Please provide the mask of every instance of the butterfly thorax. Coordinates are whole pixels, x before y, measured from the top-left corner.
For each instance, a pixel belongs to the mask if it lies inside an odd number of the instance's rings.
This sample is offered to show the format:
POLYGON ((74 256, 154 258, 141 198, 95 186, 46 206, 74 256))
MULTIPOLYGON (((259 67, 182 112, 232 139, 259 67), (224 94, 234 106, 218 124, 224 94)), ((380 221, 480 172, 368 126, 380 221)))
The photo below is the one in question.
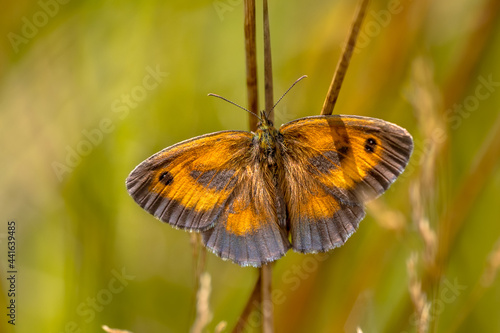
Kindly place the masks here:
POLYGON ((258 128, 254 136, 254 145, 258 148, 256 152, 257 154, 256 156, 260 162, 266 163, 270 166, 276 166, 278 161, 278 154, 280 153, 278 145, 279 145, 281 135, 278 130, 275 129, 272 122, 267 118, 262 111, 262 121, 258 124, 258 128))

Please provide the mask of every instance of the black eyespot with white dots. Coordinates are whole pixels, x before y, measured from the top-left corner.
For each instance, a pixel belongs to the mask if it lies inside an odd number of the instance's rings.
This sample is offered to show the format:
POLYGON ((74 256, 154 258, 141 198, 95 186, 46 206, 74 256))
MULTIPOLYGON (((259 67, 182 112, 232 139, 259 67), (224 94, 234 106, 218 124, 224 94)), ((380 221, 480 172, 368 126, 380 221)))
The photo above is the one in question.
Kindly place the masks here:
POLYGON ((371 153, 373 153, 374 152, 376 147, 378 143, 377 142, 374 138, 369 138, 365 141, 365 145, 364 147, 366 152, 371 153))
POLYGON ((161 173, 158 179, 159 181, 160 182, 165 185, 170 185, 173 181, 173 177, 170 172, 165 172, 161 173))

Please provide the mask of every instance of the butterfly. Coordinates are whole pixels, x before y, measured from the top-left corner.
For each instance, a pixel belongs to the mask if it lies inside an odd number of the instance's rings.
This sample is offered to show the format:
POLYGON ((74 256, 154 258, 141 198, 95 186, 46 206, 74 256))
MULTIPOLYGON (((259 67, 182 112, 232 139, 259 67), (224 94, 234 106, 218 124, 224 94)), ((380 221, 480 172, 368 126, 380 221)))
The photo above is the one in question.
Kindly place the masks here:
POLYGON ((218 256, 243 266, 259 266, 279 259, 291 248, 301 253, 324 252, 343 245, 354 232, 365 215, 364 203, 381 195, 403 171, 408 162, 413 149, 413 139, 405 129, 383 120, 361 116, 341 115, 310 116, 286 123, 277 130, 262 110, 256 132, 238 131, 221 131, 192 138, 166 148, 143 161, 131 172, 126 181, 127 192, 145 210, 160 220, 180 229, 200 232, 205 246, 218 256))

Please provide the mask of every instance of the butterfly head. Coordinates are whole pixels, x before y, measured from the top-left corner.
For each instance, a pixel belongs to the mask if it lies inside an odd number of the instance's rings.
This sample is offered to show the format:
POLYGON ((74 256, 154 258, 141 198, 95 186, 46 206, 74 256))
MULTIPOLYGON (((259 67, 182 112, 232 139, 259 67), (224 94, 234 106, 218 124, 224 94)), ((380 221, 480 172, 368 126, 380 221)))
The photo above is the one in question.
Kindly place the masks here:
POLYGON ((264 110, 263 110, 261 111, 260 111, 258 119, 259 119, 257 126, 260 129, 265 129, 274 128, 274 124, 273 123, 268 117, 268 116, 264 110))

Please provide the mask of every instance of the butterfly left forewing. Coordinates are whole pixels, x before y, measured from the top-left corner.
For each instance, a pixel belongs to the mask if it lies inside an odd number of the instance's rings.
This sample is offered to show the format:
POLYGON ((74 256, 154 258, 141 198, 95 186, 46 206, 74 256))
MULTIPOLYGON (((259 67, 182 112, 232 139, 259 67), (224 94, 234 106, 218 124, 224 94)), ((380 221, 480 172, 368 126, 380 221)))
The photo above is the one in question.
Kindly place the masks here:
POLYGON ((286 194, 287 208, 293 247, 301 252, 324 251, 342 244, 357 227, 359 222, 364 217, 363 203, 382 194, 404 169, 412 152, 413 140, 407 131, 396 125, 378 119, 356 116, 344 116, 334 115, 302 118, 282 126, 280 130, 283 136, 283 144, 285 148, 284 162, 286 173, 284 190, 286 194))
POLYGON ((181 229, 201 231, 205 245, 216 254, 244 266, 259 266, 264 263, 278 259, 291 247, 285 228, 285 215, 282 200, 276 190, 275 179, 265 164, 261 165, 255 153, 254 135, 250 132, 230 131, 223 131, 190 139, 165 149, 144 161, 133 170, 126 181, 127 189, 134 200, 144 209, 161 220, 181 229))

